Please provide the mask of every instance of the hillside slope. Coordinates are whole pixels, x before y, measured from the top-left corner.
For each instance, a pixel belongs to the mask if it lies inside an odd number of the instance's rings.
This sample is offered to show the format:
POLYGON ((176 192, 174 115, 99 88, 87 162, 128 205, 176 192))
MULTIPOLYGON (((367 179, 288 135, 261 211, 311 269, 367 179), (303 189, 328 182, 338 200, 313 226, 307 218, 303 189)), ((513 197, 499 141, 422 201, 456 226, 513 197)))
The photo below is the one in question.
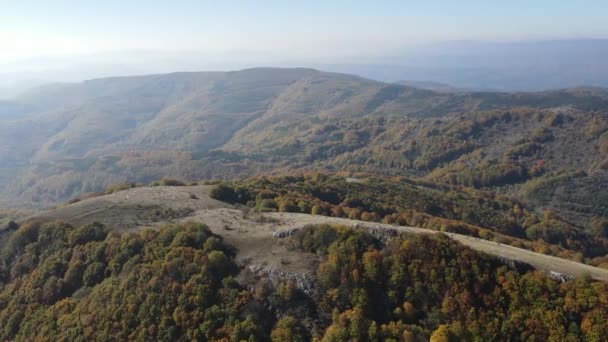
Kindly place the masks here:
POLYGON ((184 73, 94 80, 76 84, 51 85, 38 89, 2 106, 7 114, 0 121, 0 204, 5 207, 42 207, 64 201, 78 194, 98 191, 111 184, 127 181, 146 183, 167 176, 190 180, 249 176, 261 173, 278 173, 311 170, 363 172, 422 177, 432 182, 489 189, 517 196, 539 207, 550 207, 578 224, 587 224, 594 218, 608 215, 603 191, 595 191, 596 196, 589 196, 593 189, 604 189, 608 183, 608 92, 601 89, 584 88, 536 93, 441 93, 372 81, 349 75, 327 73, 309 69, 278 69, 260 68, 234 72, 184 73))

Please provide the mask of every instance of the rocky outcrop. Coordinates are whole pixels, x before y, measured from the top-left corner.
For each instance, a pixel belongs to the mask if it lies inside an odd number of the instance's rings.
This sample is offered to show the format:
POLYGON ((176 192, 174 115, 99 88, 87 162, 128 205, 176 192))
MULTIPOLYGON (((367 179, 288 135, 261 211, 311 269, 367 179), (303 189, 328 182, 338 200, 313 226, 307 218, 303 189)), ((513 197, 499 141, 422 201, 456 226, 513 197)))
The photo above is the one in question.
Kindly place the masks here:
POLYGON ((368 224, 360 223, 356 223, 350 226, 354 229, 363 229, 380 241, 385 242, 399 235, 399 231, 396 229, 387 228, 379 225, 375 225, 372 223, 368 224))
POLYGON ((304 228, 299 228, 294 228, 286 230, 280 231, 276 231, 272 233, 272 237, 277 238, 284 238, 289 237, 293 235, 304 228))
POLYGON ((296 287, 308 295, 312 294, 314 290, 314 284, 315 280, 313 274, 304 273, 288 272, 269 267, 257 265, 250 265, 248 268, 256 278, 263 278, 270 281, 274 286, 285 281, 293 281, 296 287))
MULTIPOLYGON (((365 223, 358 222, 349 226, 354 229, 363 229, 379 240, 385 242, 399 235, 399 231, 396 229, 392 229, 371 223, 367 224, 365 223)), ((302 230, 307 229, 313 226, 306 225, 301 227, 295 227, 288 229, 280 231, 276 231, 272 233, 272 237, 277 238, 286 238, 292 236, 298 232, 302 230)))
POLYGON ((553 271, 549 271, 548 273, 547 271, 547 276, 550 278, 563 283, 569 280, 575 279, 575 276, 570 275, 557 272, 553 271))

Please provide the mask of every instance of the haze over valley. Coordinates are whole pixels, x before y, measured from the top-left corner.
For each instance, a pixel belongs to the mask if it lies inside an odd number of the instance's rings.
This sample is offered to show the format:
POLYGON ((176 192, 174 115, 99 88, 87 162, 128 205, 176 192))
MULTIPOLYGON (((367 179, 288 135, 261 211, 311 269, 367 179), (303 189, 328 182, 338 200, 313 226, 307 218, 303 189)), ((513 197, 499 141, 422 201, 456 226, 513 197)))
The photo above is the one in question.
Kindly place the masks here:
POLYGON ((563 39, 559 40, 486 41, 449 41, 421 44, 406 44, 401 48, 381 55, 302 58, 296 55, 279 55, 266 52, 236 51, 217 53, 206 53, 202 51, 191 51, 175 52, 159 50, 143 51, 122 51, 50 57, 43 56, 4 64, 0 62, 0 98, 8 99, 32 88, 49 83, 77 82, 90 79, 117 76, 129 76, 187 71, 211 70, 216 71, 236 70, 262 66, 270 66, 288 68, 306 66, 325 71, 352 74, 383 82, 415 82, 423 87, 433 86, 427 82, 444 84, 454 89, 473 91, 538 91, 585 86, 608 87, 608 63, 604 57, 608 52, 608 39, 563 39))

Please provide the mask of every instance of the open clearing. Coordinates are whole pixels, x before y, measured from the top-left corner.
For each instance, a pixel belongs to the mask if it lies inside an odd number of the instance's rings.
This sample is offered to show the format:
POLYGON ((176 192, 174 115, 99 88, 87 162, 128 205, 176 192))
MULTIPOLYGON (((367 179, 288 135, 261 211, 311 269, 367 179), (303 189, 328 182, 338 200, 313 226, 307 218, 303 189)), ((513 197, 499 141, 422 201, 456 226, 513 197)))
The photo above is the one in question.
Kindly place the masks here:
MULTIPOLYGON (((273 233, 291 231, 312 224, 339 224, 359 228, 421 234, 436 234, 440 232, 421 228, 397 226, 338 218, 290 213, 254 213, 244 208, 237 208, 209 197, 210 186, 201 185, 180 187, 147 187, 130 189, 113 194, 89 199, 39 214, 29 219, 44 219, 61 220, 76 226, 92 222, 99 222, 110 228, 118 230, 135 230, 172 223, 191 221, 204 223, 238 250, 237 262, 245 267, 274 271, 283 275, 296 274, 312 274, 318 259, 313 254, 290 250, 286 247, 283 239, 274 237, 273 233)), ((538 269, 568 276, 579 276, 587 273, 594 279, 608 282, 608 270, 603 269, 494 242, 452 233, 444 233, 453 239, 475 250, 497 256, 504 259, 526 263, 538 269)))

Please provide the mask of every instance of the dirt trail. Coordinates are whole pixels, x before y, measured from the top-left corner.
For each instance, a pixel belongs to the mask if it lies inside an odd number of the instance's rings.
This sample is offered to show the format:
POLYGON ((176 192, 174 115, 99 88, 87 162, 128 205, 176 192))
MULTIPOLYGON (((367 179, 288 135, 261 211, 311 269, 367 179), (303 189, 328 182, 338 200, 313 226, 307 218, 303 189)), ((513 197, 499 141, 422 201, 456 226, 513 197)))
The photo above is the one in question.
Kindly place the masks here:
MULTIPOLYGON (((209 198, 210 186, 202 186, 136 188, 101 197, 89 199, 67 206, 45 212, 30 218, 39 219, 53 219, 62 220, 76 226, 97 221, 112 229, 121 230, 135 230, 170 223, 189 221, 197 221, 207 224, 215 233, 220 235, 230 244, 238 248, 237 260, 242 266, 261 267, 287 273, 310 274, 318 261, 316 255, 294 251, 286 248, 284 240, 276 237, 277 233, 298 229, 310 224, 330 223, 368 229, 419 234, 437 234, 437 231, 421 228, 397 226, 338 218, 290 213, 272 213, 258 214, 209 198)), ((555 275, 576 276, 588 274, 594 279, 608 282, 608 270, 598 268, 568 260, 541 254, 494 242, 452 233, 446 233, 451 238, 473 249, 506 259, 526 263, 555 275)))
MULTIPOLYGON (((576 277, 585 274, 590 275, 593 279, 608 282, 608 270, 603 269, 569 260, 542 254, 511 246, 495 242, 453 233, 444 233, 458 242, 475 250, 506 259, 529 264, 535 268, 549 272, 554 272, 562 275, 576 277)), ((441 232, 422 228, 398 226, 345 219, 302 214, 280 213, 270 213, 269 216, 277 218, 289 223, 284 229, 296 229, 306 224, 325 223, 341 224, 353 227, 394 230, 400 232, 420 234, 436 234, 441 232)))
POLYGON ((526 263, 536 268, 549 272, 555 272, 567 276, 577 277, 586 274, 590 275, 592 279, 608 282, 608 270, 595 267, 569 260, 542 254, 504 244, 451 233, 447 233, 451 238, 473 249, 503 258, 526 263))

